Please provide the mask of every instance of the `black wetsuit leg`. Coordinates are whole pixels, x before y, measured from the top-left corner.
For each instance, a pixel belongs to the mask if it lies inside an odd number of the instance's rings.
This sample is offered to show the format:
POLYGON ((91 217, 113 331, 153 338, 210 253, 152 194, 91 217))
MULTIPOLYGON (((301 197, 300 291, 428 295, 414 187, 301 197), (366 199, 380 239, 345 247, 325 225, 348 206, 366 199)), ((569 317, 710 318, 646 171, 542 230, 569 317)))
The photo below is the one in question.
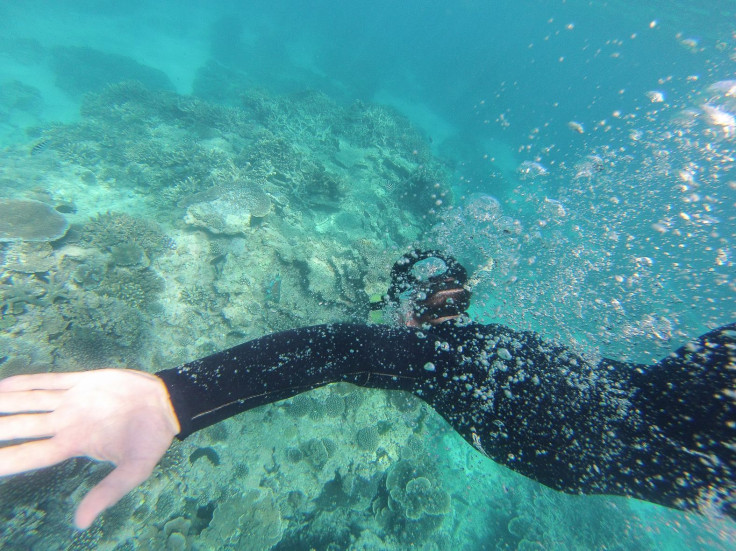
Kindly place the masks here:
POLYGON ((696 509, 703 512, 720 510, 736 520, 736 322, 712 331, 690 342, 663 360, 645 370, 634 370, 631 381, 638 389, 632 401, 642 416, 643 424, 627 436, 629 448, 627 463, 630 471, 621 474, 620 481, 636 491, 631 495, 680 509, 696 509))

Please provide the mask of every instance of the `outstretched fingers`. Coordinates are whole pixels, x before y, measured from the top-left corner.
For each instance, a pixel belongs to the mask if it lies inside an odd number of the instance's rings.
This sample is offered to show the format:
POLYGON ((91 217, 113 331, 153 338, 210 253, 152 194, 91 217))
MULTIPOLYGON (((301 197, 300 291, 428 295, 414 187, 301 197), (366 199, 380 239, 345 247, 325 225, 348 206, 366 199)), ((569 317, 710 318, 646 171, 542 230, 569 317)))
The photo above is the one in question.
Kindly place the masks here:
POLYGON ((54 411, 62 401, 64 397, 64 391, 56 390, 33 390, 26 391, 0 392, 0 413, 43 412, 54 411))
POLYGON ((155 465, 147 461, 125 464, 117 467, 88 493, 79 504, 75 514, 75 523, 78 528, 83 530, 88 528, 94 521, 96 517, 106 509, 114 505, 128 493, 142 483, 150 476, 155 465))
POLYGON ((49 466, 74 456, 84 456, 117 464, 116 468, 81 501, 75 517, 76 526, 87 528, 102 511, 116 503, 130 491, 149 477, 157 462, 165 452, 179 429, 166 387, 160 379, 152 375, 130 370, 103 369, 89 372, 29 375, 12 377, 0 382, 0 415, 0 434, 0 446, 3 440, 11 446, 0 448, 0 477, 49 466))
POLYGON ((0 441, 20 439, 31 439, 55 436, 55 430, 47 414, 20 414, 15 415, 0 417, 0 441))
POLYGON ((62 447, 53 439, 47 439, 38 441, 30 442, 0 449, 0 476, 5 476, 42 468, 51 466, 71 457, 72 457, 68 450, 62 447))
POLYGON ((19 375, 0 380, 0 392, 21 391, 25 391, 41 389, 52 390, 63 390, 71 387, 83 378, 85 372, 75 372, 71 373, 44 373, 25 375, 19 375))

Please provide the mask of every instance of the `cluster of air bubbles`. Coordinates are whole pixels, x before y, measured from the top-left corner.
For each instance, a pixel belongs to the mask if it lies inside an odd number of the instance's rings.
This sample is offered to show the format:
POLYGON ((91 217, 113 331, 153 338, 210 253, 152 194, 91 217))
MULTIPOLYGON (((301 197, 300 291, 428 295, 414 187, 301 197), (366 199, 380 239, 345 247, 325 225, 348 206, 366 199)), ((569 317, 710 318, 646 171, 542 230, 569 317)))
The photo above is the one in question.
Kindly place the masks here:
POLYGON ((736 137, 736 80, 723 80, 710 85, 698 94, 696 105, 683 109, 675 115, 673 122, 678 126, 681 131, 690 131, 701 132, 710 139, 716 141, 730 140, 736 137))
POLYGON ((434 257, 429 257, 415 263, 410 272, 413 277, 418 281, 428 281, 432 278, 443 274, 448 270, 448 266, 442 259, 434 257))
POLYGON ((664 92, 656 90, 651 90, 646 93, 647 98, 649 99, 651 103, 663 103, 665 100, 665 96, 664 92))
POLYGON ((705 116, 706 122, 715 132, 716 137, 730 139, 736 137, 736 80, 719 81, 705 89, 708 96, 702 104, 701 108, 705 116))
POLYGON ((453 255, 471 272, 487 264, 491 258, 498 264, 501 259, 513 254, 517 246, 513 244, 523 231, 520 221, 504 214, 500 201, 491 195, 483 193, 474 193, 464 198, 460 205, 447 212, 443 219, 431 228, 428 239, 432 246, 444 250, 453 255))
POLYGON ((533 181, 548 176, 549 170, 538 161, 523 161, 517 169, 517 174, 520 180, 525 181, 533 181))
POLYGON ((605 161, 599 154, 586 155, 582 160, 575 164, 575 170, 574 179, 591 179, 601 172, 605 169, 605 161))
POLYGON ((646 96, 656 109, 638 120, 620 144, 612 135, 607 143, 581 152, 575 161, 557 164, 550 172, 535 159, 519 164, 513 205, 502 205, 488 194, 471 194, 432 228, 433 243, 453 254, 468 268, 473 286, 473 317, 483 322, 493 321, 539 332, 585 351, 595 347, 604 355, 645 362, 664 357, 675 344, 736 317, 733 295, 736 290, 733 236, 736 232, 733 204, 736 185, 733 145, 736 134, 736 80, 715 82, 694 96, 689 106, 670 109, 662 92, 654 91, 646 96), (523 225, 509 215, 525 220, 523 225))
POLYGON ((496 221, 501 215, 501 205, 497 198, 490 195, 482 193, 474 193, 467 198, 463 206, 464 215, 478 222, 484 223, 496 221))
MULTIPOLYGON (((692 104, 681 109, 654 111, 629 134, 630 141, 619 147, 615 142, 582 154, 578 161, 555 171, 556 198, 537 197, 534 205, 542 221, 538 240, 525 242, 519 253, 518 284, 506 289, 509 304, 538 298, 555 307, 528 317, 532 326, 565 327, 564 341, 574 337, 573 327, 586 342, 601 344, 608 355, 628 355, 638 361, 650 361, 665 354, 675 342, 731 320, 736 313, 732 298, 735 290, 732 236, 736 234, 736 219, 732 213, 735 185, 733 143, 736 136, 736 80, 715 82, 693 96, 692 104), (557 212, 555 226, 549 223, 557 212)), ((647 95, 652 104, 665 101, 663 94, 652 92, 647 95)), ((543 191, 526 187, 523 191, 539 196, 543 191)))
POLYGON ((447 210, 427 234, 428 244, 455 256, 468 270, 473 288, 472 316, 479 321, 504 323, 520 329, 531 329, 586 351, 643 362, 664 357, 674 344, 736 318, 734 269, 736 224, 733 208, 736 185, 733 145, 736 134, 736 80, 725 80, 710 85, 692 96, 690 106, 670 106, 664 93, 656 90, 646 95, 654 110, 631 121, 628 135, 619 140, 611 133, 605 144, 579 152, 578 158, 555 164, 550 171, 536 159, 523 162, 517 167, 513 201, 503 205, 490 194, 477 193, 466 196, 459 205, 447 210))

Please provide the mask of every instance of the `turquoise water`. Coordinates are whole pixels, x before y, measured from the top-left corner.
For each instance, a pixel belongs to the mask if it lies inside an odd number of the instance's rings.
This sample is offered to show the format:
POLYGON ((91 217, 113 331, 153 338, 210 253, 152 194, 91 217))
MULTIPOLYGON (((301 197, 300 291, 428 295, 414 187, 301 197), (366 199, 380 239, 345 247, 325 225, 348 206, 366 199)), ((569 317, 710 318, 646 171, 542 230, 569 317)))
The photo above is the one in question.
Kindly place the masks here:
MULTIPOLYGON (((157 371, 269 332, 326 321, 367 319, 366 298, 386 292, 391 263, 412 245, 443 247, 465 263, 474 280, 473 318, 537 331, 587 354, 651 363, 699 333, 735 320, 736 142, 736 2, 710 2, 707 9, 686 2, 534 2, 323 2, 89 2, 6 2, 0 5, 0 208, 27 209, 41 238, 0 219, 0 336, 0 375, 115 366, 157 371)), ((6 482, 0 488, 0 538, 7 549, 731 549, 736 539, 734 521, 673 511, 632 500, 560 495, 503 468, 478 454, 425 406, 393 395, 338 386, 312 392, 305 402, 271 405, 244 414, 174 445, 150 480, 83 534, 70 528, 73 505, 106 468, 81 459, 6 482), (384 513, 387 487, 400 473, 407 460, 451 499, 449 509, 411 520, 384 513), (345 489, 348 472, 371 482, 345 489), (274 448, 272 434, 285 436, 274 448)))

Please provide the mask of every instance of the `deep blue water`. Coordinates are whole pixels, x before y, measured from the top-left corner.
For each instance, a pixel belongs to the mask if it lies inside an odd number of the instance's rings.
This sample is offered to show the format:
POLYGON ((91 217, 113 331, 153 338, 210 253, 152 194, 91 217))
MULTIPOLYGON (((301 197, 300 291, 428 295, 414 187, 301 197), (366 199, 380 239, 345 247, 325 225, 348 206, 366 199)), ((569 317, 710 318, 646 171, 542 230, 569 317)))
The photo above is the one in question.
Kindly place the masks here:
MULTIPOLYGON (((646 91, 654 89, 666 91, 668 104, 683 104, 700 85, 689 77, 708 83, 729 78, 734 2, 713 2, 706 11, 681 2, 638 3, 634 2, 430 2, 416 1, 401 2, 220 2, 211 7, 199 2, 68 2, 5 3, 1 8, 5 25, 3 36, 10 40, 1 74, 4 80, 20 77, 54 97, 53 77, 39 64, 48 48, 58 45, 83 45, 127 56, 166 73, 179 93, 191 93, 196 72, 209 57, 234 70, 247 84, 281 93, 314 87, 346 101, 357 99, 394 104, 409 115, 433 140, 436 151, 456 160, 480 187, 494 167, 481 159, 496 141, 519 161, 534 155, 558 162, 578 153, 592 138, 568 132, 567 123, 574 119, 591 129, 614 112, 635 113, 647 107, 646 91), (34 39, 33 52, 10 52, 13 38, 34 39), (682 45, 688 39, 696 41, 694 46, 682 45), (508 127, 498 122, 502 113, 508 127), (518 148, 532 146, 521 155, 518 148)), ((64 96, 49 98, 42 116, 52 120, 59 115, 70 116, 76 111, 64 96)))

